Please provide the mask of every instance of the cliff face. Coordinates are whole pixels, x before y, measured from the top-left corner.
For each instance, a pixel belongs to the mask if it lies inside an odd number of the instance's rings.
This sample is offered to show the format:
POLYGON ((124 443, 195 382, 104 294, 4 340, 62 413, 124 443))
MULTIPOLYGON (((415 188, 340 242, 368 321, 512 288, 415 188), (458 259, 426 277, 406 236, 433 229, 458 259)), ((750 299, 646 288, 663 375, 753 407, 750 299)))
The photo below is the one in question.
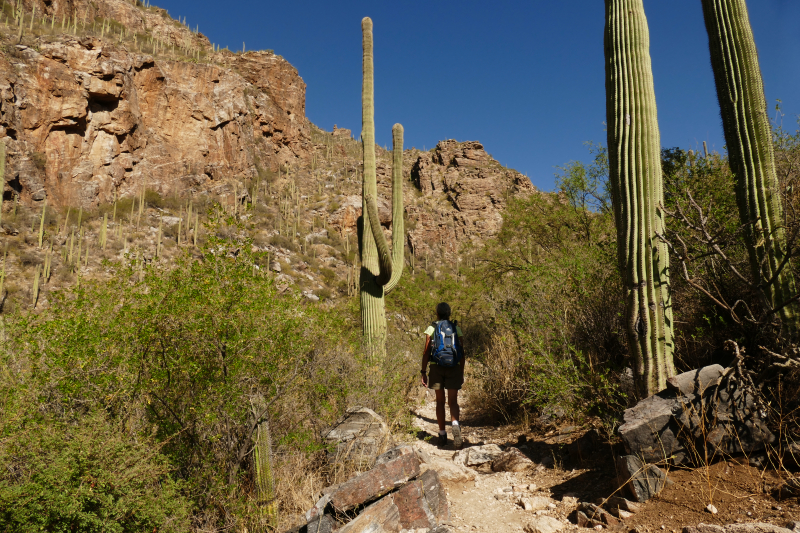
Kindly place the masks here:
MULTIPOLYGON (((305 84, 293 67, 281 57, 265 52, 235 54, 225 51, 214 53, 206 46, 201 62, 171 59, 178 54, 169 49, 155 55, 141 53, 125 38, 124 28, 118 37, 109 38, 38 35, 24 38, 21 45, 6 44, 6 53, 0 55, 0 138, 5 137, 8 153, 4 199, 18 195, 23 204, 47 199, 51 205, 94 206, 117 197, 133 195, 144 187, 166 194, 228 190, 225 180, 255 177, 260 171, 277 170, 280 165, 290 165, 308 156, 309 132, 305 114, 305 84)), ((121 0, 103 0, 92 2, 54 0, 47 4, 56 17, 69 8, 78 21, 87 8, 100 17, 119 17, 132 27, 154 32, 188 47, 208 45, 206 39, 157 13, 142 10, 121 0)))
POLYGON ((481 143, 475 141, 461 142, 447 140, 439 142, 433 151, 419 154, 410 169, 410 177, 424 197, 433 198, 439 197, 448 199, 444 206, 432 209, 426 209, 417 205, 408 205, 406 209, 408 217, 417 221, 415 227, 408 232, 408 244, 414 252, 426 252, 435 245, 455 255, 466 242, 478 243, 497 233, 502 225, 502 213, 510 197, 531 194, 535 189, 528 178, 520 173, 502 166, 487 153, 481 143))
MULTIPOLYGON (((478 141, 458 142, 454 140, 444 140, 428 153, 409 149, 404 154, 403 175, 409 178, 412 186, 404 186, 404 207, 407 223, 407 242, 410 252, 419 258, 441 255, 453 260, 466 243, 479 245, 498 232, 502 224, 502 213, 511 197, 531 194, 537 192, 528 178, 517 171, 504 167, 487 153, 478 141)), ((357 221, 361 214, 360 182, 349 184, 349 191, 341 200, 337 209, 327 215, 329 224, 342 234, 355 234, 357 221)), ((377 200, 381 222, 384 226, 387 238, 390 238, 391 214, 391 153, 378 148, 376 175, 379 195, 377 200)), ((357 170, 360 177, 361 162, 354 157, 346 164, 357 170)), ((318 145, 316 150, 325 151, 318 145)))

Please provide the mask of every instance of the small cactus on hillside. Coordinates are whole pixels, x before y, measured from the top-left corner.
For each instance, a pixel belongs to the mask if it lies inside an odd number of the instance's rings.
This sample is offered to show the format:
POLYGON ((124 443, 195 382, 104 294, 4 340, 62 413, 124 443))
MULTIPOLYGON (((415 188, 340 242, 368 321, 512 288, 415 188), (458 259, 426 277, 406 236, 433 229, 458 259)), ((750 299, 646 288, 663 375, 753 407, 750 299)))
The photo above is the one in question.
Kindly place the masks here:
POLYGON ((787 264, 789 259, 786 255, 786 237, 783 219, 783 209, 776 172, 771 128, 768 116, 759 61, 745 0, 701 0, 709 41, 712 69, 714 74, 730 165, 734 173, 737 203, 746 241, 753 278, 764 290, 771 309, 778 309, 784 327, 791 333, 797 333, 799 315, 798 302, 786 304, 796 294, 795 282, 787 264))
POLYGON ((381 227, 378 215, 377 200, 374 109, 373 25, 370 17, 365 17, 362 21, 363 53, 362 118, 363 168, 362 197, 362 215, 359 227, 359 246, 361 255, 360 292, 362 327, 366 344, 377 356, 385 352, 386 334, 386 324, 384 295, 396 287, 403 270, 404 236, 402 185, 402 161, 403 127, 397 123, 393 128, 393 168, 392 172, 393 194, 392 248, 391 253, 381 227))
POLYGON ((623 277, 626 306, 626 331, 632 356, 634 372, 641 393, 649 395, 665 388, 667 379, 675 373, 673 361, 673 322, 669 283, 669 267, 667 246, 658 238, 664 227, 662 172, 660 154, 661 149, 649 48, 649 33, 642 0, 606 0, 605 54, 610 185, 616 225, 619 267, 623 277))

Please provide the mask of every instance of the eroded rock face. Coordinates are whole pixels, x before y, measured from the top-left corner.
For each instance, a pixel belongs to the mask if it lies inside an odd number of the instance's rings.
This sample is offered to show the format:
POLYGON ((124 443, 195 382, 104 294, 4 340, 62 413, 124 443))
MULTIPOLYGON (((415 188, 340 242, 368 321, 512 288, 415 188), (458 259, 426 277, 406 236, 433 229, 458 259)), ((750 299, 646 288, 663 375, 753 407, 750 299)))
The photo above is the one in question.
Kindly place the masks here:
POLYGON ((305 114, 305 84, 290 64, 274 54, 255 52, 236 57, 228 52, 226 66, 161 60, 131 52, 96 38, 73 39, 65 36, 32 49, 21 45, 0 57, 0 136, 6 142, 8 155, 4 193, 6 199, 17 193, 23 203, 48 199, 48 204, 91 207, 118 197, 135 195, 143 186, 162 193, 211 192, 224 195, 234 194, 225 179, 255 177, 260 167, 276 170, 280 164, 289 164, 307 156, 309 132, 305 114))
POLYGON ((461 142, 446 140, 440 142, 433 151, 420 153, 413 163, 410 172, 412 180, 425 196, 444 195, 455 210, 443 210, 434 213, 407 203, 405 208, 409 219, 416 219, 416 227, 408 231, 408 241, 412 252, 419 255, 436 248, 454 252, 467 242, 492 236, 499 231, 502 224, 502 211, 511 197, 534 193, 535 189, 527 177, 516 171, 504 168, 487 153, 481 143, 475 141, 461 142))

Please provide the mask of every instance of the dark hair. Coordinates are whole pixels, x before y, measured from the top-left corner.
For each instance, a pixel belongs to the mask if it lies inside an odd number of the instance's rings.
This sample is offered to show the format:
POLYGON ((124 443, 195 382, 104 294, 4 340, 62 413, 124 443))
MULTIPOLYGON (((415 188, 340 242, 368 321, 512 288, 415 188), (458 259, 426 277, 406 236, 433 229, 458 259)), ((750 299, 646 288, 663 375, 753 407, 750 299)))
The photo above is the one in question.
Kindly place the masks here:
POLYGON ((451 308, 447 303, 443 302, 437 305, 436 310, 437 315, 439 319, 449 319, 451 312, 451 308))

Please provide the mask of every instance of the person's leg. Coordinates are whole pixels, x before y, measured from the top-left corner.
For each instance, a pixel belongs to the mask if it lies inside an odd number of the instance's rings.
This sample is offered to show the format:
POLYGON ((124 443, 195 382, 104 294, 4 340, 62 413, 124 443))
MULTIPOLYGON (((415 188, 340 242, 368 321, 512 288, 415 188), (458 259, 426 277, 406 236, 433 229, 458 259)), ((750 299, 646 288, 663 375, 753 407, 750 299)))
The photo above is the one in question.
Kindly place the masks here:
POLYGON ((436 398, 436 413, 439 430, 440 434, 445 431, 445 424, 446 420, 445 409, 445 389, 435 390, 436 398))
POLYGON ((447 392, 448 401, 451 418, 453 421, 458 422, 460 417, 460 409, 458 403, 458 398, 457 398, 459 390, 455 389, 448 389, 447 392))
POLYGON ((458 403, 458 389, 447 389, 448 402, 452 421, 451 426, 454 445, 456 449, 461 449, 463 442, 459 420, 460 415, 460 411, 458 403))

